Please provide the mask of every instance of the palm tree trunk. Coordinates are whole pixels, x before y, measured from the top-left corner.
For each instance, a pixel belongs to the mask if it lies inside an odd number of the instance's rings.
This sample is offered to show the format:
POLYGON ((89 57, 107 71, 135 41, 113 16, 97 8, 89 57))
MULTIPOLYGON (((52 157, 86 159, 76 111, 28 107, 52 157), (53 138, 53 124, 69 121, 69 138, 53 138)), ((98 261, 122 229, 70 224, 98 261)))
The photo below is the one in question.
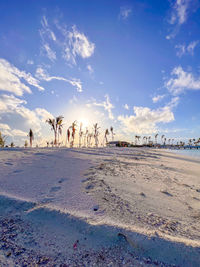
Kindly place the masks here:
POLYGON ((57 133, 58 132, 54 131, 55 138, 54 143, 54 145, 57 145, 57 133))

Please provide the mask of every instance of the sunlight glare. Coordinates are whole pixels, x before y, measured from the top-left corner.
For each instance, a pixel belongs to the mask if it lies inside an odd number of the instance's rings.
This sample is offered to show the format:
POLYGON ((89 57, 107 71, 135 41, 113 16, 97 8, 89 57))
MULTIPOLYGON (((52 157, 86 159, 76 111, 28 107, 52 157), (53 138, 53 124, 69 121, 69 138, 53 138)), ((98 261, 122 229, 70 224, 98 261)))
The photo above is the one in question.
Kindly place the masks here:
POLYGON ((85 117, 81 117, 80 119, 79 117, 79 122, 82 123, 82 124, 84 128, 89 126, 89 120, 85 117))

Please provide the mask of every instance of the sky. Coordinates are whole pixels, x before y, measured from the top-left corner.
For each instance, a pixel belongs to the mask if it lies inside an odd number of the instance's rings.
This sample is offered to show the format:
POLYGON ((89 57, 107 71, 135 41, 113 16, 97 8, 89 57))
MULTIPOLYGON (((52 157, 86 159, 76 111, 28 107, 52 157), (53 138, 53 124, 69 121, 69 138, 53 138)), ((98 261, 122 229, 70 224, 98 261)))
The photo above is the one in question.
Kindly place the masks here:
POLYGON ((61 115, 65 116, 62 139, 65 144, 67 129, 75 119, 91 132, 94 123, 98 123, 102 137, 106 128, 114 127, 115 139, 134 141, 136 135, 145 136, 164 135, 177 141, 200 137, 200 2, 196 0, 128 0, 45 0, 41 1, 29 0, 0 0, 0 131, 7 136, 6 143, 13 142, 17 145, 23 145, 31 128, 35 135, 34 145, 44 145, 48 141, 53 140, 53 133, 45 120, 61 115))

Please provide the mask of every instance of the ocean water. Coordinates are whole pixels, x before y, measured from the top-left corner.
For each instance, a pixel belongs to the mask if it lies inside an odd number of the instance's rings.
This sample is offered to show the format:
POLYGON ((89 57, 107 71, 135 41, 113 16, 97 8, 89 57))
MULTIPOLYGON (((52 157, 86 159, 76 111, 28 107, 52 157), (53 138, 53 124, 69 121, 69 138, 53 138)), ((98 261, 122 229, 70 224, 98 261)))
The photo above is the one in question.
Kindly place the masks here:
POLYGON ((172 151, 174 153, 187 156, 200 159, 200 149, 171 149, 173 150, 169 150, 172 151))

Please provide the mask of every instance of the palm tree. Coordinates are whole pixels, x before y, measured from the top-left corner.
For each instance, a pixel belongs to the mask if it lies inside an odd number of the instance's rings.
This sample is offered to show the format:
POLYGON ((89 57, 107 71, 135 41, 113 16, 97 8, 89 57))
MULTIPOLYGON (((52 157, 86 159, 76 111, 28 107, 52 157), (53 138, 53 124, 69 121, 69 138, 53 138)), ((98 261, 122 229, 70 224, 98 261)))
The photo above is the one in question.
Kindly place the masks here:
POLYGON ((62 125, 63 119, 65 117, 61 116, 59 116, 54 119, 49 118, 49 119, 45 121, 51 126, 51 130, 55 131, 54 132, 54 145, 57 145, 57 137, 60 132, 60 135, 62 131, 63 123, 62 125))
POLYGON ((68 128, 67 131, 67 141, 69 144, 70 138, 70 128, 68 128))
POLYGON ((161 138, 161 143, 164 144, 163 137, 164 139, 165 135, 162 135, 161 138))
POLYGON ((98 138, 99 134, 99 131, 97 131, 101 128, 99 126, 98 128, 98 123, 94 124, 94 132, 95 146, 98 147, 99 142, 98 138))
POLYGON ((143 140, 143 146, 145 142, 144 141, 146 138, 144 135, 143 140))
POLYGON ((162 144, 166 145, 166 142, 167 138, 164 138, 164 143, 162 144))
POLYGON ((27 139, 24 144, 25 149, 27 146, 28 148, 28 144, 27 139))
POLYGON ((12 149, 15 145, 14 142, 11 142, 10 146, 12 149))
POLYGON ((150 145, 151 135, 150 137, 149 135, 148 140, 149 145, 150 145))
POLYGON ((114 135, 115 135, 113 131, 113 127, 111 125, 110 129, 112 136, 112 141, 114 141, 114 135))
POLYGON ((72 130, 72 134, 71 137, 72 135, 71 147, 75 146, 74 145, 75 134, 76 130, 77 123, 75 120, 69 128, 73 129, 72 130))
POLYGON ((88 146, 89 148, 92 144, 92 141, 91 143, 93 135, 92 133, 88 133, 88 146))
POLYGON ((79 147, 81 147, 82 138, 83 134, 82 127, 82 123, 80 123, 79 136, 79 147))
POLYGON ((86 130, 84 134, 84 147, 86 147, 86 139, 87 141, 87 147, 88 145, 88 129, 86 127, 86 130))
POLYGON ((104 139, 105 137, 106 145, 108 142, 107 135, 109 135, 109 132, 107 128, 105 131, 104 139))
POLYGON ((34 139, 34 135, 32 129, 30 129, 28 135, 30 143, 30 147, 32 147, 32 142, 34 139))
POLYGON ((158 134, 155 134, 155 144, 157 144, 157 140, 158 134))
POLYGON ((139 143, 141 136, 137 136, 138 140, 139 143))
POLYGON ((5 145, 6 136, 3 136, 0 131, 0 147, 4 147, 5 145))
MULTIPOLYGON (((63 129, 62 119, 57 122, 58 124, 58 145, 60 145, 59 140, 59 135, 62 135, 62 127, 63 129)), ((61 143, 62 143, 62 142, 61 141, 61 143)))
POLYGON ((135 145, 137 145, 137 141, 138 137, 139 136, 135 135, 135 145))

